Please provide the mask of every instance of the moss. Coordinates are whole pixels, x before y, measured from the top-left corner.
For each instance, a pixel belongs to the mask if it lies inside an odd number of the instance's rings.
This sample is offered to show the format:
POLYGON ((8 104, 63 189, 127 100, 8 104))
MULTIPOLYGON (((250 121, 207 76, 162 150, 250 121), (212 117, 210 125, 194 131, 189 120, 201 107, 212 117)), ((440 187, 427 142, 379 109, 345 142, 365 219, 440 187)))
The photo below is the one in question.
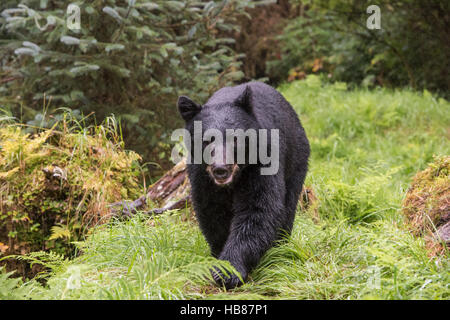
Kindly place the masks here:
MULTIPOLYGON (((440 157, 434 157, 434 162, 429 164, 426 169, 416 174, 410 187, 403 201, 402 210, 407 218, 412 231, 416 236, 429 236, 435 232, 437 228, 446 223, 449 218, 450 210, 450 156, 442 156, 440 157)), ((436 248, 436 245, 429 243, 429 248, 436 248)))
MULTIPOLYGON (((23 125, 13 124, 0 126, 0 242, 3 255, 28 253, 37 250, 51 250, 68 255, 73 253, 74 247, 71 242, 80 240, 91 226, 108 221, 110 217, 109 203, 123 199, 136 198, 142 191, 138 183, 140 155, 123 149, 123 144, 117 131, 113 126, 104 125, 80 129, 67 119, 50 129, 39 129, 33 134, 27 133, 23 125)), ((31 272, 24 266, 18 270, 24 276, 31 272)))

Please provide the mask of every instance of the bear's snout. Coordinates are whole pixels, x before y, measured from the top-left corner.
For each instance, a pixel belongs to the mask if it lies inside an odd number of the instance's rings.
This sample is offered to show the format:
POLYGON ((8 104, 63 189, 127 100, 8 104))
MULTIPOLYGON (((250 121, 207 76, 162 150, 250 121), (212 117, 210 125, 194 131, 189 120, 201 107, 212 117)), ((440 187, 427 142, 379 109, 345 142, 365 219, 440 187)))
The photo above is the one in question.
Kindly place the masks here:
POLYGON ((216 185, 223 186, 229 185, 233 180, 234 176, 238 169, 238 168, 237 164, 213 164, 209 166, 208 166, 207 170, 211 177, 214 181, 216 185))
POLYGON ((231 174, 231 166, 226 165, 222 166, 212 167, 212 172, 214 177, 219 180, 224 180, 228 178, 231 174))

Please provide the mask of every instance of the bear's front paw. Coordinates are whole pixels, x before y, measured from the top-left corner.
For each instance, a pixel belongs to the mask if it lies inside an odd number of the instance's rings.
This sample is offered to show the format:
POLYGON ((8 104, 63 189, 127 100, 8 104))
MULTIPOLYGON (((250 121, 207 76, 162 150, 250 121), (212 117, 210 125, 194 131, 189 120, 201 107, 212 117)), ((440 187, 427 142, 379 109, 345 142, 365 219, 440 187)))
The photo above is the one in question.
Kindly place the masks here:
MULTIPOLYGON (((239 278, 237 275, 233 274, 226 275, 222 272, 217 269, 216 269, 212 271, 214 281, 220 286, 224 286, 227 290, 236 288, 237 287, 243 284, 243 283, 239 278)), ((244 276, 241 272, 242 279, 246 280, 244 276)))

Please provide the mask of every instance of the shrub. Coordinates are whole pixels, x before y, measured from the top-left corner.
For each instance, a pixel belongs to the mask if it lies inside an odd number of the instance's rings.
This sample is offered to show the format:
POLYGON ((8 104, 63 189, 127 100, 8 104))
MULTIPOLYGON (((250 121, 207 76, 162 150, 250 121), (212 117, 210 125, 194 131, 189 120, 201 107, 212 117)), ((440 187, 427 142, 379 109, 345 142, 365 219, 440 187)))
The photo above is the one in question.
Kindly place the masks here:
POLYGON ((9 0, 1 4, 0 31, 7 38, 1 42, 0 54, 4 56, 0 62, 4 68, 3 75, 6 80, 0 89, 4 96, 0 101, 25 121, 32 119, 51 98, 51 107, 68 106, 81 109, 84 113, 95 112, 99 122, 112 112, 123 122, 123 133, 128 146, 137 151, 147 159, 154 158, 158 154, 164 157, 169 130, 180 124, 174 116, 177 95, 188 94, 200 102, 218 88, 240 80, 243 75, 240 69, 240 56, 235 54, 230 46, 235 40, 220 36, 219 31, 231 31, 236 29, 236 22, 246 6, 253 6, 253 1, 245 0, 219 1, 174 1, 114 0, 87 2, 77 1, 72 3, 79 6, 81 15, 81 30, 69 30, 65 22, 71 16, 67 14, 67 0, 45 1, 38 0, 16 1, 9 0))
MULTIPOLYGON (((108 118, 104 124, 83 128, 80 124, 66 115, 61 122, 48 129, 37 130, 34 134, 26 133, 22 125, 16 124, 4 124, 0 126, 0 236, 1 252, 5 254, 22 254, 37 250, 53 250, 57 253, 69 255, 73 253, 74 246, 72 242, 82 239, 88 228, 94 225, 108 221, 109 215, 108 203, 128 198, 136 198, 141 192, 138 182, 140 156, 133 152, 124 150, 122 141, 113 118, 108 118)), ((23 275, 28 275, 29 271, 24 263, 18 271, 23 275)))
POLYGON ((276 79, 300 79, 311 73, 323 73, 335 81, 343 81, 352 84, 368 86, 378 85, 392 87, 407 86, 418 89, 428 89, 447 97, 450 84, 446 69, 442 67, 442 61, 448 61, 449 43, 446 39, 446 15, 450 8, 448 4, 438 0, 426 1, 415 0, 401 1, 377 1, 381 14, 381 29, 368 30, 366 23, 370 15, 366 11, 372 1, 350 1, 346 0, 332 1, 305 1, 291 0, 292 4, 300 8, 301 14, 290 21, 279 38, 282 50, 281 58, 268 62, 269 74, 276 79))

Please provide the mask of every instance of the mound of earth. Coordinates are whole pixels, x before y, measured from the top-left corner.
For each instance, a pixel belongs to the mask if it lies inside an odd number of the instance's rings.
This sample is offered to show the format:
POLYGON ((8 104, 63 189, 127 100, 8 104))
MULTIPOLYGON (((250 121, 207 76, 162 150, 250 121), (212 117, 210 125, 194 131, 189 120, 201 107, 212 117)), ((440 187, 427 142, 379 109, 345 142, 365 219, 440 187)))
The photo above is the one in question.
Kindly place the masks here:
POLYGON ((450 156, 443 156, 441 157, 435 157, 434 162, 430 164, 426 169, 416 174, 410 187, 407 192, 402 205, 402 210, 409 222, 412 231, 415 235, 426 237, 428 245, 435 251, 439 246, 441 253, 444 249, 443 244, 450 245, 450 156))
POLYGON ((0 267, 5 264, 7 271, 16 271, 15 276, 30 278, 41 270, 37 263, 30 266, 29 262, 9 256, 20 256, 39 251, 52 252, 59 255, 71 256, 76 251, 73 242, 84 238, 90 227, 106 222, 110 219, 109 203, 124 198, 134 198, 140 195, 141 189, 138 178, 141 173, 138 164, 140 156, 134 152, 125 150, 119 135, 114 128, 103 125, 80 129, 68 119, 51 129, 35 129, 18 124, 0 123, 0 267), (31 128, 34 134, 27 131, 31 128))

